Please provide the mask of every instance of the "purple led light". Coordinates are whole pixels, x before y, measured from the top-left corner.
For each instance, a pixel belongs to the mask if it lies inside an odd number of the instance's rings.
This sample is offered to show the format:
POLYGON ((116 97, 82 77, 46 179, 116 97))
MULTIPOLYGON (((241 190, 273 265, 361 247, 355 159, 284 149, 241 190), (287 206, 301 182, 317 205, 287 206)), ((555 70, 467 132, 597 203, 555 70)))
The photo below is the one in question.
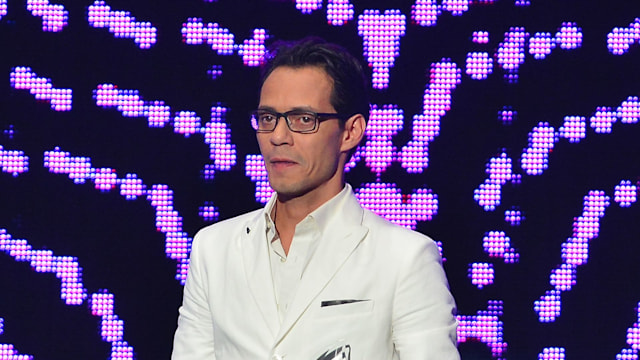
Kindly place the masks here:
POLYGON ((369 168, 375 172, 378 176, 387 169, 396 158, 397 149, 392 142, 392 137, 396 135, 403 127, 403 110, 398 108, 397 105, 385 105, 381 108, 374 104, 371 107, 370 116, 366 130, 366 143, 358 150, 358 156, 364 156, 366 164, 369 168))
POLYGON ((515 6, 522 6, 520 7, 530 6, 531 4, 530 0, 515 0, 514 3, 515 6))
POLYGON ((250 154, 246 156, 245 163, 245 175, 249 177, 254 182, 256 187, 255 194, 255 198, 259 203, 266 204, 273 194, 273 190, 270 186, 268 180, 268 176, 262 155, 252 155, 250 154))
POLYGON ((118 360, 125 359, 134 360, 134 350, 124 339, 124 321, 119 319, 118 315, 114 313, 114 304, 115 302, 114 295, 104 291, 92 294, 89 301, 92 315, 101 317, 101 336, 103 340, 112 344, 111 351, 111 360, 118 360))
MULTIPOLYGON (((68 12, 63 5, 55 4, 50 4, 48 0, 27 0, 27 4, 26 8, 31 12, 33 16, 40 17, 42 18, 42 30, 46 32, 61 32, 68 23, 68 12)), ((5 4, 5 15, 6 13, 6 2, 5 4)))
POLYGON ((622 123, 629 123, 627 124, 637 123, 640 119, 640 100, 638 96, 630 96, 624 101, 623 101, 616 111, 616 116, 620 119, 622 123))
POLYGON ((183 41, 189 45, 199 45, 206 42, 219 55, 231 55, 237 51, 242 58, 245 65, 254 67, 259 65, 263 62, 266 51, 264 43, 268 36, 266 29, 254 29, 252 32, 252 38, 244 40, 240 45, 235 44, 234 36, 228 28, 223 28, 217 23, 209 23, 205 25, 201 18, 188 18, 186 23, 183 23, 181 30, 183 41))
POLYGON ((563 125, 559 128, 559 137, 566 138, 572 143, 578 143, 582 139, 586 138, 586 118, 578 116, 565 116, 563 125))
POLYGON ((529 53, 534 56, 535 59, 543 59, 552 52, 552 51, 556 46, 556 42, 549 32, 537 32, 529 39, 529 53))
POLYGON ((505 33, 504 41, 499 44, 496 54, 496 60, 503 69, 507 71, 504 78, 511 82, 517 82, 517 73, 520 66, 524 63, 525 57, 525 43, 530 34, 522 27, 511 27, 509 32, 505 33))
POLYGON ((504 354, 506 353, 508 344, 503 340, 503 322, 499 319, 503 314, 503 302, 500 300, 489 300, 487 310, 479 310, 476 315, 471 316, 465 315, 457 315, 458 323, 457 332, 458 342, 463 343, 473 339, 479 340, 490 348, 493 357, 499 360, 505 360, 504 354))
POLYGON ((485 172, 489 175, 481 185, 474 190, 474 200, 487 211, 494 211, 501 202, 501 198, 502 186, 513 179, 515 178, 512 169, 512 160, 503 152, 499 157, 495 157, 490 159, 486 166, 485 172))
POLYGON ((640 303, 638 303, 635 309, 635 313, 636 317, 633 325, 627 329, 626 341, 630 348, 624 349, 616 356, 616 360, 638 360, 638 349, 640 349, 640 303))
POLYGON ((612 126, 617 120, 616 114, 610 107, 602 106, 598 106, 595 113, 590 119, 590 127, 594 129, 596 133, 612 133, 612 126))
POLYGON ((183 284, 186 279, 188 264, 188 256, 192 240, 183 230, 182 217, 173 207, 173 191, 167 185, 157 184, 148 189, 141 179, 135 174, 127 174, 124 179, 118 178, 116 170, 109 168, 93 168, 89 157, 73 157, 56 146, 55 150, 44 152, 44 166, 51 172, 57 174, 65 174, 77 184, 82 184, 89 180, 93 181, 95 188, 101 191, 109 191, 120 185, 120 195, 129 200, 133 200, 140 196, 145 196, 154 208, 156 213, 155 218, 156 230, 165 234, 165 254, 170 258, 178 261, 176 279, 183 284))
POLYGON ((268 37, 266 30, 262 29, 253 29, 253 38, 251 39, 244 40, 242 44, 238 46, 238 55, 242 56, 243 61, 245 65, 254 67, 259 66, 263 62, 266 52, 265 41, 268 37))
POLYGON ((0 169, 2 172, 9 173, 16 177, 20 174, 28 171, 29 167, 29 157, 25 155, 23 151, 15 150, 5 150, 1 144, 0 146, 0 169))
POLYGON ((560 347, 546 347, 548 348, 544 348, 542 352, 538 354, 538 360, 565 360, 565 349, 560 347))
POLYGON ((465 73, 475 80, 483 80, 487 79, 489 74, 493 73, 493 60, 487 52, 471 52, 467 54, 466 63, 466 68, 465 73))
POLYGON ((3 16, 7 15, 8 11, 8 9, 7 0, 0 0, 0 18, 1 20, 3 16))
POLYGON ((640 18, 637 18, 625 28, 618 27, 614 27, 611 32, 607 36, 607 47, 610 52, 615 55, 622 55, 628 52, 631 46, 635 43, 640 42, 640 18))
POLYGON ((503 107, 498 113, 498 120, 502 122, 504 125, 508 125, 512 123, 517 117, 517 111, 512 108, 511 106, 503 106, 503 107))
POLYGON ((511 247, 510 238, 502 231, 488 231, 483 239, 483 250, 491 257, 496 257, 503 258, 505 263, 515 263, 519 261, 519 254, 511 247))
POLYGON ((212 80, 214 80, 218 78, 223 75, 222 66, 220 65, 213 65, 207 72, 207 73, 212 80))
POLYGON ((619 204, 620 207, 629 207, 637 201, 638 187, 629 180, 622 180, 619 184, 615 186, 614 193, 614 201, 619 204))
POLYGON ((521 156, 521 167, 529 175, 541 175, 548 167, 548 161, 549 155, 558 139, 558 135, 553 128, 547 122, 541 122, 529 133, 528 146, 523 152, 521 156))
POLYGON ((133 39, 140 49, 148 49, 157 42, 157 29, 149 22, 139 22, 127 11, 112 11, 109 5, 100 0, 96 0, 93 4, 88 7, 88 24, 95 28, 108 28, 109 32, 114 34, 115 38, 129 38, 133 39))
POLYGON ((372 86, 377 89, 383 89, 388 87, 390 75, 389 70, 394 64, 395 58, 399 56, 400 44, 400 37, 405 35, 406 23, 406 17, 398 10, 387 10, 382 14, 377 10, 366 10, 358 18, 358 33, 363 39, 363 45, 364 55, 367 59, 369 66, 373 68, 372 81, 372 86))
POLYGON ((54 88, 51 79, 45 78, 40 78, 32 71, 30 67, 14 67, 10 75, 10 83, 13 88, 21 90, 28 90, 38 100, 45 100, 50 102, 51 108, 55 111, 70 111, 72 107, 72 90, 68 89, 54 88))
POLYGON ((485 286, 493 284, 495 275, 494 269, 492 264, 488 263, 471 263, 468 269, 468 276, 471 280, 471 283, 479 289, 481 289, 485 286))
POLYGON ((553 322, 560 315, 561 307, 561 292, 570 290, 576 283, 576 268, 586 263, 588 259, 588 249, 589 241, 597 237, 599 232, 600 220, 605 214, 606 207, 610 205, 609 198, 602 190, 591 190, 584 198, 582 215, 576 218, 573 223, 573 232, 572 237, 562 244, 562 255, 563 263, 557 268, 553 270, 550 276, 550 284, 555 289, 546 291, 542 297, 534 302, 534 309, 538 315, 540 322, 553 322))
POLYGON ((442 9, 449 12, 454 16, 461 16, 465 12, 469 10, 470 0, 442 0, 442 9))
POLYGON ((402 148, 401 155, 402 167, 406 169, 408 173, 421 173, 428 167, 429 155, 428 151, 430 142, 432 141, 439 135, 441 118, 450 110, 452 101, 452 92, 461 81, 461 73, 456 64, 444 58, 441 62, 432 64, 430 71, 430 79, 429 84, 425 90, 423 101, 423 114, 418 115, 414 115, 412 127, 412 140, 402 148))
POLYGON ((433 26, 436 24, 438 16, 441 14, 441 6, 437 4, 436 0, 416 0, 415 4, 412 5, 411 17, 414 22, 421 26, 433 26))
POLYGON ((474 31, 472 34, 472 40, 474 43, 481 44, 488 44, 489 42, 489 32, 487 31, 474 31))
POLYGON ((521 223, 525 218, 521 211, 514 208, 510 209, 512 210, 505 210, 505 222, 509 223, 512 226, 519 226, 521 223))
POLYGON ((559 44, 560 48, 567 50, 575 49, 581 47, 583 38, 582 29, 572 22, 563 22, 557 33, 555 35, 555 41, 559 44))
POLYGON ((349 21, 353 20, 354 16, 354 6, 347 0, 329 0, 327 7, 327 20, 330 25, 336 26, 340 26, 345 25, 349 21))
POLYGON ((220 214, 219 213, 219 209, 210 202, 205 202, 205 204, 204 205, 199 207, 199 211, 198 213, 201 218, 206 221, 214 221, 218 220, 220 214))
POLYGON ((396 184, 378 183, 365 183, 359 188, 355 190, 355 194, 362 206, 383 217, 392 222, 411 229, 415 229, 418 221, 426 221, 431 220, 437 214, 438 208, 438 199, 437 194, 433 193, 430 189, 418 189, 408 195, 402 194, 400 189, 398 189, 396 184))
MULTIPOLYGON (((0 360, 32 360, 34 356, 28 355, 22 355, 17 352, 12 344, 0 344, 0 360)), ((0 317, 0 335, 2 335, 4 331, 3 326, 4 328, 4 319, 0 317)))
MULTIPOLYGON (((236 162, 236 146, 230 143, 230 130, 224 119, 228 108, 216 104, 211 109, 211 120, 203 128, 200 124, 201 119, 194 111, 179 111, 173 119, 174 132, 188 137, 193 134, 200 133, 204 134, 204 142, 209 145, 210 153, 209 157, 214 161, 214 169, 228 171, 236 162)), ((142 99, 137 90, 122 90, 112 84, 101 84, 92 92, 97 106, 105 108, 114 107, 125 117, 147 117, 149 127, 163 127, 171 121, 171 108, 160 100, 149 102, 142 99)))
POLYGON ((296 5, 296 9, 300 10, 303 14, 309 14, 316 10, 321 8, 322 6, 322 0, 295 0, 296 5))

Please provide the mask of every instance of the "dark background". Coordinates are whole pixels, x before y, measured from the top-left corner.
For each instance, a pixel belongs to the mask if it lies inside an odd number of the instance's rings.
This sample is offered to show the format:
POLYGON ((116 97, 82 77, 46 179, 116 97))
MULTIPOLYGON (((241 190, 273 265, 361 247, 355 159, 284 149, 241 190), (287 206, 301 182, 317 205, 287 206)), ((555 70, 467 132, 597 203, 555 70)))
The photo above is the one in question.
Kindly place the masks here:
MULTIPOLYGON (((20 150, 30 157, 29 171, 16 177, 0 172, 0 226, 15 238, 25 239, 36 249, 50 249, 58 256, 66 255, 78 258, 85 288, 91 293, 104 289, 115 295, 117 315, 125 322, 125 338, 135 350, 137 359, 168 359, 183 287, 174 279, 176 263, 164 255, 164 235, 155 230, 155 211, 144 198, 128 202, 117 191, 99 192, 91 184, 77 185, 65 175, 55 175, 43 166, 44 153, 58 146, 76 156, 89 156, 94 167, 113 167, 119 174, 134 173, 148 184, 168 184, 175 192, 175 204, 189 237, 208 222, 198 216, 198 207, 209 201, 217 207, 222 220, 261 206, 254 198, 254 185, 244 172, 245 155, 259 153, 246 114, 257 105, 258 68, 244 66, 240 55, 219 56, 206 45, 190 46, 182 41, 180 29, 190 16, 229 29, 238 45, 257 28, 266 28, 272 40, 318 35, 343 44, 364 60, 362 38, 358 36, 357 17, 367 9, 399 9, 408 19, 388 89, 372 91, 374 105, 393 104, 404 110, 405 128, 392 140, 399 149, 411 139, 411 117, 420 112, 430 64, 448 57, 463 70, 462 82, 454 91, 452 108, 442 119, 440 135, 430 144, 430 166, 421 174, 407 174, 397 162, 381 175, 381 182, 394 183, 407 194, 416 188, 429 188, 439 195, 439 212, 432 221, 418 223, 417 229, 442 242, 447 273, 461 316, 487 309, 487 300, 503 300, 504 341, 508 343, 507 359, 536 359, 544 347, 565 347, 568 359, 613 359, 626 345, 626 330, 637 321, 636 305, 640 300, 640 281, 638 204, 622 209, 613 200, 613 188, 622 180, 639 181, 640 169, 639 125, 615 123, 611 134, 597 134, 588 126, 586 138, 575 145, 561 138, 550 155, 549 169, 539 176, 527 176, 518 161, 534 126, 545 120, 558 131, 566 115, 592 116, 597 106, 617 107, 628 97, 640 93, 640 47, 637 43, 621 57, 607 52, 606 36, 615 27, 626 27, 640 15, 640 3, 629 1, 531 0, 531 6, 515 6, 513 0, 499 0, 492 4, 476 2, 460 17, 443 12, 435 26, 423 27, 411 23, 411 1, 354 1, 355 19, 344 26, 330 26, 326 20, 326 5, 311 14, 300 13, 293 1, 221 0, 214 2, 195 1, 109 0, 112 10, 127 10, 140 21, 150 21, 158 30, 158 42, 148 50, 140 50, 131 39, 116 38, 106 29, 91 28, 86 19, 90 1, 59 1, 69 12, 69 22, 62 32, 42 32, 41 19, 28 12, 23 1, 7 0, 8 12, 0 21, 0 144, 7 150, 20 150), (113 83, 124 89, 137 89, 145 100, 161 99, 175 111, 195 110, 206 124, 212 104, 221 103, 230 109, 226 117, 237 152, 237 164, 229 171, 218 171, 211 181, 200 175, 210 152, 200 133, 187 138, 174 133, 172 127, 148 128, 146 118, 125 118, 116 110, 96 107, 91 91, 103 83, 113 83), (511 26, 522 26, 529 32, 556 32, 564 21, 574 22, 583 29, 583 45, 576 50, 555 49, 545 60, 535 60, 528 52, 517 83, 507 83, 497 62, 488 80, 477 81, 464 74, 465 57, 470 50, 494 52, 511 26), (583 198, 591 189, 605 190, 612 201, 601 221, 600 235, 590 242, 588 264, 578 267, 577 285, 562 294, 562 314, 554 323, 539 323, 532 304, 550 288, 549 275, 561 262, 561 244, 571 236, 573 219, 582 214, 583 198), (502 204, 493 212, 484 211, 473 199, 473 190, 484 181, 486 162, 504 151, 514 160, 514 172, 522 174, 521 184, 503 186, 502 204), (38 76, 52 79, 55 88, 73 88, 73 109, 68 112, 52 111, 49 104, 10 86, 9 75, 15 66, 29 66, 38 76), (521 259, 511 265, 484 253, 481 238, 490 230, 505 230, 521 259), (472 262, 493 262, 496 273, 495 284, 479 289, 472 285, 466 271, 472 262), (504 210, 518 206, 527 218, 518 227, 504 222, 504 210), (500 123, 496 113, 506 105, 519 112, 511 125, 500 123), (470 34, 478 29, 490 32, 490 44, 473 44, 470 34), (223 75, 213 80, 206 73, 214 65, 222 66, 223 75)), ((88 305, 68 306, 60 299, 60 282, 52 273, 39 273, 5 253, 0 253, 0 318, 5 319, 0 344, 13 344, 20 354, 34 355, 34 359, 109 358, 110 344, 100 338, 100 318, 91 315, 88 305)), ((489 348, 476 340, 460 344, 463 359, 492 359, 489 348)), ((354 187, 377 180, 362 160, 348 176, 354 187)))

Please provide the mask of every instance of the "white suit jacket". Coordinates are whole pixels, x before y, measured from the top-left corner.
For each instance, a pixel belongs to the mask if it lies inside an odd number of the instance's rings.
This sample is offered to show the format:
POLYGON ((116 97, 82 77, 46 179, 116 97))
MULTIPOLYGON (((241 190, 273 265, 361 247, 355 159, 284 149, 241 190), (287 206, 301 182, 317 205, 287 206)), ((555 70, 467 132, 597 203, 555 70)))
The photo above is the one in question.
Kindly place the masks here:
POLYGON ((436 244, 426 236, 391 223, 361 207, 349 188, 342 212, 334 215, 304 273, 294 298, 282 322, 279 317, 273 287, 266 235, 264 210, 257 210, 204 228, 194 237, 189 271, 174 341, 172 360, 224 360, 273 359, 296 360, 339 359, 364 360, 418 359, 457 360, 455 305, 449 290, 436 244))

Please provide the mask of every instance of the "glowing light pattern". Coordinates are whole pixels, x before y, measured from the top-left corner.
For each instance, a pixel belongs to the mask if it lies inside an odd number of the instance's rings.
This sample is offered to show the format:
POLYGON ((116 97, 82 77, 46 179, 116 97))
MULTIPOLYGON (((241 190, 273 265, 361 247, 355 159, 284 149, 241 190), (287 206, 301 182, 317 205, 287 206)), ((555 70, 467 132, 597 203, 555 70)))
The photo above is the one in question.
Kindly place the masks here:
POLYGON ((67 256, 55 256, 51 250, 35 250, 30 246, 26 240, 18 239, 13 239, 9 233, 4 229, 0 229, 0 250, 11 256, 17 261, 29 262, 32 268, 38 272, 50 272, 55 274, 61 281, 61 290, 60 297, 68 305, 78 305, 82 304, 87 295, 82 283, 81 274, 81 269, 76 258, 67 256))
POLYGON ((502 231, 489 231, 483 239, 483 247, 485 252, 491 257, 496 257, 503 258, 505 263, 516 263, 519 259, 519 255, 511 245, 511 239, 502 231))
POLYGON ((549 155, 558 139, 554 129, 547 122, 541 122, 529 133, 528 146, 521 155, 521 167, 529 175, 541 175, 548 167, 549 155))
POLYGON ((572 50, 581 47, 583 38, 582 29, 572 22, 563 22, 560 28, 555 36, 555 42, 563 49, 568 50, 572 50))
POLYGON ((428 166, 429 151, 428 153, 429 144, 439 135, 441 118, 450 110, 452 101, 452 92, 461 81, 461 72, 457 65, 449 60, 444 59, 440 62, 432 64, 430 72, 430 79, 428 87, 425 90, 423 101, 423 114, 413 116, 412 132, 413 138, 407 145, 402 148, 401 155, 402 166, 410 173, 422 173, 428 166))
POLYGON ((210 202, 205 202, 205 204, 204 205, 199 207, 199 211, 198 213, 200 217, 206 221, 214 221, 218 220, 220 214, 219 214, 219 209, 210 202))
POLYGON ((254 182, 256 187, 255 194, 255 198, 259 203, 266 204, 273 194, 273 190, 270 186, 268 180, 268 176, 262 155, 250 155, 252 154, 246 156, 245 165, 245 175, 249 177, 254 182))
POLYGON ((615 186, 614 191, 614 201, 621 207, 629 207, 637 201, 638 187, 629 180, 622 180, 619 184, 615 186))
POLYGON ((503 124, 507 125, 513 123, 513 122, 517 117, 517 111, 515 110, 510 106, 504 106, 498 113, 498 120, 502 122, 503 124))
POLYGON ((21 90, 28 90, 38 100, 44 100, 49 101, 53 110, 58 111, 70 111, 72 107, 72 89, 54 88, 52 80, 47 78, 38 77, 38 75, 32 71, 30 67, 19 67, 12 68, 10 76, 10 83, 13 88, 21 90))
POLYGON ((512 170, 512 160, 504 152, 498 157, 491 158, 486 166, 485 172, 489 175, 479 187, 474 190, 474 200, 487 211, 494 211, 499 204, 500 206, 502 186, 516 177, 512 170))
POLYGON ((622 55, 628 52, 631 46, 632 45, 640 42, 640 18, 636 18, 633 22, 630 23, 628 27, 624 28, 620 27, 614 27, 611 32, 608 33, 607 38, 607 47, 609 52, 615 55, 622 55))
MULTIPOLYGON (((32 360, 34 356, 28 355, 22 355, 17 352, 12 344, 0 344, 0 360, 32 360)), ((4 319, 0 317, 0 335, 2 335, 4 331, 3 327, 4 325, 4 319)))
MULTIPOLYGON (((188 137, 193 134, 204 134, 204 142, 209 145, 210 153, 210 159, 214 160, 214 169, 226 171, 236 164, 236 146, 230 143, 230 130, 224 121, 227 108, 218 105, 211 108, 211 120, 202 128, 200 118, 195 112, 189 111, 177 112, 172 123, 175 133, 188 137)), ((115 107, 124 117, 147 117, 149 127, 163 127, 171 121, 171 108, 162 101, 158 100, 149 102, 142 99, 137 90, 119 90, 115 84, 100 84, 93 93, 97 106, 106 108, 115 107)))
POLYGON ((493 60, 487 52, 471 52, 467 54, 466 63, 466 68, 465 73, 475 80, 483 80, 487 79, 489 75, 493 72, 493 60))
POLYGON ((458 342, 463 343, 472 339, 476 339, 487 345, 491 350, 492 356, 499 360, 505 360, 504 354, 507 350, 508 345, 503 338, 503 322, 499 319, 503 314, 503 302, 500 300, 489 300, 487 310, 479 310, 476 315, 471 316, 465 315, 457 315, 458 323, 457 332, 458 342))
POLYGON ((140 49, 148 49, 157 42, 157 29, 149 22, 140 22, 127 11, 119 11, 111 10, 111 7, 101 0, 96 0, 88 9, 88 24, 95 28, 106 28, 117 38, 126 38, 133 39, 140 49))
POLYGON ((1 144, 0 147, 0 171, 11 174, 15 177, 22 173, 27 172, 29 168, 29 157, 25 155, 23 151, 17 150, 5 150, 1 144))
POLYGON ((627 100, 623 101, 616 111, 616 115, 622 123, 632 124, 633 123, 637 123, 640 119, 640 99, 636 96, 628 96, 627 100))
POLYGON ((7 15, 8 11, 7 0, 0 0, 0 18, 1 20, 3 16, 7 15))
POLYGON ((552 50, 556 48, 556 44, 555 40, 550 33, 546 32, 537 32, 529 39, 529 53, 534 56, 535 59, 544 59, 547 55, 551 54, 552 50))
POLYGON ((418 221, 426 221, 430 220, 437 214, 438 208, 438 199, 437 194, 433 193, 431 189, 418 189, 408 195, 403 195, 395 184, 380 183, 364 183, 360 188, 355 190, 355 194, 362 206, 381 216, 397 224, 413 229, 415 229, 418 221))
POLYGON ((495 275, 493 264, 489 263, 471 263, 468 272, 468 276, 471 280, 471 283, 481 289, 485 286, 493 284, 495 275))
POLYGON ((416 0, 412 6, 411 15, 414 22, 421 26, 425 27, 434 26, 437 22, 437 18, 441 15, 442 11, 448 11, 454 16, 460 16, 469 10, 469 6, 472 4, 493 4, 496 0, 442 0, 441 4, 438 4, 436 0, 416 0))
POLYGON ((594 129, 596 133, 612 133, 612 126, 617 120, 616 114, 610 107, 602 106, 597 108, 595 113, 590 119, 590 126, 594 129))
POLYGON ((140 196, 146 196, 156 212, 156 230, 165 234, 165 252, 168 257, 178 261, 176 278, 181 284, 185 283, 188 266, 188 255, 192 240, 182 229, 182 216, 174 209, 173 192, 167 185, 160 184, 154 185, 149 189, 136 174, 128 174, 123 178, 118 178, 116 171, 110 168, 92 168, 90 157, 72 157, 69 152, 65 152, 56 146, 55 150, 44 152, 44 167, 54 174, 65 174, 77 184, 83 184, 88 180, 93 181, 96 189, 102 191, 109 191, 120 185, 120 194, 128 200, 133 200, 140 196))
POLYGON ((55 4, 50 4, 48 0, 27 0, 27 4, 26 8, 31 12, 33 16, 40 17, 42 18, 42 30, 46 32, 61 32, 68 23, 68 12, 63 5, 55 4))
POLYGON ((353 4, 350 3, 349 0, 329 0, 327 7, 327 20, 330 25, 336 26, 340 26, 345 25, 349 21, 353 20, 355 13, 353 4))
POLYGON ((624 349, 616 356, 616 360, 638 360, 638 349, 640 349, 640 304, 639 302, 635 309, 636 313, 636 320, 632 327, 628 328, 627 330, 626 343, 632 348, 624 349))
POLYGON ((487 31, 474 31, 472 34, 472 40, 474 43, 481 44, 488 44, 489 42, 489 32, 487 31))
POLYGON ((565 360, 565 349, 560 347, 547 347, 549 348, 544 348, 542 352, 538 355, 538 360, 565 360))
POLYGON ((296 9, 300 10, 303 14, 308 14, 322 7, 322 0, 295 0, 296 4, 296 9))
POLYGON ((565 116, 563 125, 559 128, 559 137, 566 138, 572 143, 578 143, 582 139, 586 138, 586 118, 579 116, 565 116))
POLYGON ((359 148, 356 156, 364 156, 366 165, 379 176, 383 172, 387 169, 396 158, 397 149, 392 142, 392 137, 396 135, 403 127, 403 110, 394 105, 385 105, 381 108, 374 104, 371 105, 370 115, 366 130, 366 140, 364 145, 359 148))
POLYGON ((214 80, 218 78, 223 75, 222 66, 220 65, 213 65, 207 72, 208 76, 209 74, 210 79, 214 80))
POLYGON ((538 315, 540 322, 554 322, 561 312, 561 292, 570 290, 576 282, 576 271, 577 267, 586 263, 588 259, 588 249, 589 241, 597 237, 599 233, 600 220, 605 214, 605 210, 609 205, 610 198, 602 190, 591 190, 584 198, 582 215, 575 219, 573 223, 573 232, 572 237, 562 244, 562 255, 563 263, 551 272, 550 282, 554 289, 546 291, 544 295, 534 302, 534 309, 538 315))
POLYGON ((513 208, 509 210, 505 210, 505 222, 506 222, 513 226, 519 226, 521 223, 525 218, 521 211, 514 208, 513 208))
POLYGON ((220 27, 219 23, 209 23, 205 25, 201 18, 188 18, 186 23, 183 23, 181 31, 184 42, 189 45, 199 45, 206 42, 219 55, 231 55, 235 52, 243 58, 243 63, 247 66, 255 67, 260 65, 263 61, 266 53, 265 41, 268 36, 266 29, 255 29, 252 31, 253 37, 245 40, 239 45, 235 43, 235 36, 231 33, 229 29, 220 27))
POLYGON ((400 37, 404 36, 406 28, 406 17, 398 10, 387 10, 382 14, 377 10, 366 10, 363 14, 358 17, 358 33, 363 39, 363 44, 364 54, 367 59, 369 66, 373 68, 372 81, 372 87, 378 89, 388 88, 390 75, 389 70, 394 65, 395 58, 399 56, 400 44, 400 37))
POLYGON ((522 27, 511 27, 509 32, 506 32, 503 42, 501 42, 496 53, 496 61, 506 72, 504 75, 505 79, 511 82, 517 82, 518 76, 518 70, 525 60, 525 51, 524 51, 526 39, 529 37, 529 33, 522 27))
MULTIPOLYGON (((54 273, 61 281, 61 299, 65 301, 66 305, 80 306, 87 297, 87 292, 82 282, 82 270, 76 258, 69 256, 55 256, 52 250, 35 250, 26 240, 13 238, 5 229, 0 229, 0 250, 11 256, 17 261, 29 262, 34 271, 42 273, 54 273)), ((102 317, 101 331, 103 340, 112 344, 111 360, 133 359, 133 349, 123 340, 124 324, 113 311, 114 296, 105 292, 103 295, 91 294, 91 307, 93 315, 102 317), (94 299, 105 297, 111 300, 106 304, 94 299)), ((21 358, 11 357, 7 359, 26 359, 30 357, 21 358)), ((0 360, 3 354, 0 351, 0 360)))

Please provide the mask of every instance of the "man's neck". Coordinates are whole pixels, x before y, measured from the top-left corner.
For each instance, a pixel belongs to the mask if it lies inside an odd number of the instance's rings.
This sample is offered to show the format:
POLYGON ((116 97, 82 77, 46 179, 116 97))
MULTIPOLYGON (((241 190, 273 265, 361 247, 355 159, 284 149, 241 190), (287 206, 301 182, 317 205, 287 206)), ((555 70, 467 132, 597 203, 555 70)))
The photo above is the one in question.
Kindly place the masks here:
POLYGON ((286 254, 288 254, 294 235, 296 226, 307 216, 332 198, 340 192, 345 184, 339 191, 319 198, 312 196, 314 194, 307 194, 304 196, 289 198, 278 196, 274 205, 271 215, 274 222, 281 242, 286 254))

